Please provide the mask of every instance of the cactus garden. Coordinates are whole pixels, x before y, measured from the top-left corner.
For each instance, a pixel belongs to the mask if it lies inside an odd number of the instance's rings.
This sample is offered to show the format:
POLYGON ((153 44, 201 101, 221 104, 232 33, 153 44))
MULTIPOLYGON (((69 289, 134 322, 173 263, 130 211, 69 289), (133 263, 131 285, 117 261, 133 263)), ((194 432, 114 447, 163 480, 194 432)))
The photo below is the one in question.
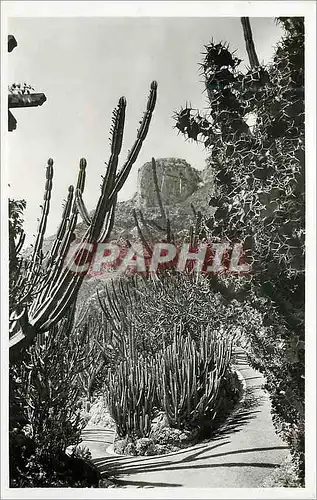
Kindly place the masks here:
MULTIPOLYGON (((101 164, 96 180, 96 157, 79 158, 75 184, 65 185, 63 205, 59 209, 59 224, 52 238, 47 230, 54 209, 55 186, 64 180, 58 161, 48 157, 43 173, 43 197, 35 237, 31 239, 24 227, 28 201, 10 196, 8 205, 9 287, 9 488, 106 488, 121 485, 110 469, 117 459, 133 460, 137 457, 171 458, 205 443, 217 443, 244 400, 247 388, 237 360, 242 352, 248 365, 266 380, 261 390, 269 402, 269 423, 289 454, 291 479, 281 476, 278 486, 305 487, 305 119, 304 96, 304 17, 280 17, 275 20, 281 35, 268 63, 259 62, 249 17, 236 20, 243 36, 248 60, 243 68, 239 54, 217 39, 205 44, 200 64, 206 108, 199 110, 188 100, 170 109, 169 133, 203 151, 207 166, 198 172, 186 160, 163 157, 154 149, 148 154, 147 144, 157 144, 153 129, 164 105, 164 81, 148 81, 148 97, 144 96, 136 133, 124 160, 120 160, 131 136, 128 102, 133 113, 141 101, 140 96, 120 97, 113 111, 103 118, 110 131, 109 145, 103 145, 108 161, 101 164), (85 431, 108 431, 112 441, 102 448, 108 460, 102 468, 83 437, 85 431), (138 167, 138 192, 127 201, 120 198, 138 167), (94 201, 92 206, 89 181, 94 183, 94 201)), ((22 100, 34 90, 30 85, 11 84, 8 94, 22 100)), ((23 130, 23 119, 17 128, 23 130)))

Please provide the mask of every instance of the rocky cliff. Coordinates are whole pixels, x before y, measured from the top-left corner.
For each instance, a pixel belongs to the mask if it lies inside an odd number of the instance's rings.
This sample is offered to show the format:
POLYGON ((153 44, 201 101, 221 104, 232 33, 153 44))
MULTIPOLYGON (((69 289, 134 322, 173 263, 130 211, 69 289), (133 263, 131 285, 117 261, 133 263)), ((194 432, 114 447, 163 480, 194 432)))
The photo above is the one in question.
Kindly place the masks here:
MULTIPOLYGON (((201 181, 201 177, 198 171, 190 166, 184 159, 172 158, 161 158, 156 160, 156 166, 158 185, 164 206, 170 206, 184 201, 197 190, 201 181)), ((158 206, 158 201, 155 188, 152 166, 152 162, 147 162, 138 170, 137 203, 141 208, 158 206)))
MULTIPOLYGON (((172 231, 177 234, 185 229, 189 229, 190 225, 194 222, 193 205, 195 210, 201 210, 204 215, 212 215, 214 209, 209 206, 209 200, 214 192, 213 183, 210 175, 206 176, 204 171, 199 171, 190 166, 184 159, 174 158, 162 158, 156 160, 158 182, 164 206, 171 221, 172 231)), ((132 213, 132 209, 141 209, 146 222, 161 224, 161 215, 155 190, 151 162, 147 162, 139 169, 137 193, 131 199, 117 204, 112 239, 122 238, 127 239, 133 239, 138 235, 132 213)), ((76 235, 78 239, 84 234, 86 226, 82 223, 78 225, 76 235)))

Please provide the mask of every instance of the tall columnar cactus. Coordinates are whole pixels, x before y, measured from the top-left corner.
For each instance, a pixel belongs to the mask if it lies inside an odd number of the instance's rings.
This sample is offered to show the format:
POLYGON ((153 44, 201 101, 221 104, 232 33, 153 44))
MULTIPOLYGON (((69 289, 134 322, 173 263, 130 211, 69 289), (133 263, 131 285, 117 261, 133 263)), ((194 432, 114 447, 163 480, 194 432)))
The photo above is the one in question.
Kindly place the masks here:
POLYGON ((138 353, 135 348, 133 330, 131 333, 127 356, 119 364, 114 370, 109 368, 107 379, 105 396, 111 416, 115 420, 117 428, 117 432, 120 437, 128 436, 135 437, 145 437, 149 436, 151 423, 154 415, 154 404, 156 395, 156 391, 155 387, 156 383, 155 377, 156 373, 154 359, 150 359, 138 353))
POLYGON ((157 89, 157 82, 152 82, 146 110, 137 133, 137 138, 122 168, 118 172, 118 164, 122 143, 125 119, 126 101, 124 97, 120 98, 118 105, 113 114, 111 134, 111 153, 107 168, 101 187, 101 193, 92 219, 88 216, 88 212, 84 205, 83 196, 85 181, 86 159, 81 159, 78 179, 76 189, 70 186, 60 225, 54 242, 46 261, 43 254, 43 244, 50 204, 53 176, 53 160, 49 159, 46 171, 46 181, 44 197, 44 203, 37 236, 27 274, 26 299, 20 301, 10 315, 10 354, 13 358, 18 355, 22 347, 28 346, 36 335, 46 331, 60 320, 69 306, 74 302, 88 268, 83 272, 79 272, 64 265, 74 236, 79 211, 88 227, 76 253, 81 256, 77 266, 89 263, 89 254, 83 255, 87 245, 107 240, 111 233, 117 196, 128 176, 131 169, 137 158, 148 131, 156 101, 157 89))
POLYGON ((257 56, 253 39, 251 27, 249 18, 247 17, 241 17, 241 22, 243 29, 246 46, 247 51, 251 68, 259 67, 260 66, 259 61, 257 56))
POLYGON ((166 212, 164 208, 161 195, 161 191, 158 184, 157 170, 155 158, 152 157, 151 165, 152 167, 153 177, 156 194, 159 205, 162 218, 165 223, 167 223, 167 219, 166 212))
POLYGON ((165 348, 157 357, 156 371, 157 387, 160 402, 170 425, 174 427, 181 428, 197 426, 202 418, 208 413, 211 419, 215 417, 218 405, 219 391, 221 382, 228 369, 231 357, 231 344, 228 339, 210 330, 202 331, 198 345, 189 335, 185 336, 182 333, 182 328, 175 328, 173 343, 165 348))

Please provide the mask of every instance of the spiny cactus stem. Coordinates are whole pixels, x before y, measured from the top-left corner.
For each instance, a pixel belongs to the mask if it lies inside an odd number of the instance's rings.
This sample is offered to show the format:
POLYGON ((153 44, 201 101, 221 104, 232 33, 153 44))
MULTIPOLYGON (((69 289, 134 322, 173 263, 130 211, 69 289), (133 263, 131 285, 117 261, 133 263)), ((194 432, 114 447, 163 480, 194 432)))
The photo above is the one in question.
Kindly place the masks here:
POLYGON ((33 324, 37 324, 37 328, 43 331, 47 331, 52 325, 57 323, 61 319, 68 308, 73 302, 76 296, 80 286, 83 280, 84 276, 77 275, 74 281, 70 282, 59 300, 50 301, 48 305, 47 310, 45 315, 43 314, 38 318, 37 323, 35 319, 33 324))
POLYGON ((147 108, 145 112, 139 129, 137 134, 137 138, 129 153, 126 161, 119 173, 117 177, 109 198, 108 205, 110 207, 116 194, 120 191, 130 172, 132 167, 135 162, 137 158, 143 142, 145 140, 149 127, 152 117, 153 112, 155 107, 157 95, 157 82, 153 81, 151 84, 150 92, 147 104, 147 108))
POLYGON ((66 230, 67 226, 67 222, 69 217, 73 201, 73 197, 74 189, 72 185, 68 188, 68 195, 63 212, 62 216, 62 220, 57 232, 56 238, 53 244, 49 255, 48 262, 48 270, 52 266, 57 256, 59 248, 64 237, 66 230))
POLYGON ((145 219, 144 215, 142 211, 143 210, 139 210, 139 217, 141 222, 144 229, 146 229, 147 234, 149 239, 151 240, 151 244, 153 244, 154 240, 151 230, 149 227, 149 225, 145 219))
POLYGON ((151 248, 148 243, 142 231, 137 217, 136 210, 133 208, 132 212, 137 229, 139 236, 143 244, 146 248, 150 256, 152 256, 153 253, 151 248))
POLYGON ((117 195, 114 200, 114 204, 106 215, 104 226, 104 228, 99 239, 98 238, 98 243, 103 242, 103 243, 107 242, 109 238, 113 228, 115 219, 115 209, 117 202, 117 195))
MULTIPOLYGON (((59 286, 63 286, 60 281, 65 282, 65 268, 63 271, 64 262, 65 258, 70 247, 71 239, 74 230, 76 225, 77 219, 77 212, 73 212, 67 230, 61 243, 60 243, 58 251, 55 260, 54 265, 50 268, 48 273, 45 279, 46 285, 43 290, 42 293, 37 296, 34 302, 31 307, 30 311, 31 315, 36 314, 36 311, 44 305, 50 300, 53 295, 53 291, 59 286)), ((68 277, 67 280, 71 282, 71 277, 68 277)), ((67 275, 67 268, 66 273, 67 275)))
MULTIPOLYGON (((48 291, 50 292, 55 285, 57 279, 61 274, 62 268, 64 264, 65 259, 68 254, 76 226, 78 216, 78 212, 75 201, 73 201, 73 207, 72 214, 68 222, 66 231, 64 237, 60 246, 56 262, 52 274, 48 277, 48 281, 50 284, 48 291)), ((84 236, 86 239, 89 231, 88 229, 84 236)), ((80 244, 85 245, 84 238, 80 244)))
POLYGON ((78 179, 77 182, 76 189, 80 190, 82 194, 84 192, 86 176, 86 170, 87 162, 85 158, 81 158, 80 160, 79 169, 78 179))
POLYGON ((33 254, 31 260, 31 273, 34 271, 36 263, 41 260, 40 253, 42 249, 43 242, 46 228, 47 220, 49 212, 52 187, 53 171, 53 160, 49 159, 47 163, 46 172, 46 179, 44 197, 44 203, 41 217, 39 225, 38 232, 34 247, 33 254))
POLYGON ((102 185, 102 190, 91 225, 89 241, 97 241, 100 235, 105 217, 107 213, 114 204, 114 199, 109 204, 108 202, 110 193, 113 187, 115 181, 115 177, 118 165, 118 160, 120 152, 121 152, 125 118, 126 100, 122 97, 119 101, 117 109, 115 113, 115 120, 112 134, 111 149, 111 155, 108 164, 107 170, 102 185))
POLYGON ((249 18, 247 17, 241 17, 241 22, 243 29, 247 52, 249 57, 249 60, 251 68, 258 67, 259 65, 259 61, 257 56, 253 39, 251 27, 249 18))
MULTIPOLYGON (((42 323, 46 323, 48 316, 52 310, 56 310, 55 304, 59 308, 63 300, 67 298, 67 304, 69 304, 69 296, 73 297, 73 291, 79 289, 82 279, 78 278, 83 278, 85 273, 78 275, 75 270, 73 271, 63 266, 63 258, 60 263, 61 268, 60 272, 57 272, 57 263, 47 287, 44 291, 39 302, 40 306, 32 307, 33 325, 38 324, 39 327, 42 323), (43 315, 42 320, 39 319, 43 315)), ((81 248, 84 250, 86 246, 87 236, 88 230, 81 241, 81 248)), ((86 255, 86 259, 82 264, 88 262, 89 255, 86 255)), ((67 246, 67 242, 66 240, 65 246, 67 246)), ((68 238, 71 236, 68 233, 68 238)))
POLYGON ((75 196, 76 204, 79 212, 84 222, 89 226, 91 225, 92 220, 86 207, 82 197, 82 193, 80 189, 76 189, 75 196))

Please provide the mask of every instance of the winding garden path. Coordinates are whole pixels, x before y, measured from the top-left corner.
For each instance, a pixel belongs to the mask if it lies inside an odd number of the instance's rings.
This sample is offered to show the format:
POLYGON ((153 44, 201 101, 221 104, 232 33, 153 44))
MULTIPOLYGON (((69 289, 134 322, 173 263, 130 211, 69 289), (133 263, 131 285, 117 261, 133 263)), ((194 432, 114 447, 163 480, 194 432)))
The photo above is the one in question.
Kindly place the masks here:
POLYGON ((267 478, 289 455, 288 449, 275 433, 272 421, 268 396, 262 388, 264 377, 249 366, 243 353, 239 351, 237 355, 237 368, 244 378, 246 387, 244 397, 237 409, 214 438, 181 451, 162 456, 146 457, 132 457, 112 455, 106 451, 113 440, 113 431, 94 428, 83 430, 83 444, 91 450, 93 461, 102 472, 117 484, 124 487, 149 487, 224 488, 242 487, 247 488, 260 487, 267 478))

